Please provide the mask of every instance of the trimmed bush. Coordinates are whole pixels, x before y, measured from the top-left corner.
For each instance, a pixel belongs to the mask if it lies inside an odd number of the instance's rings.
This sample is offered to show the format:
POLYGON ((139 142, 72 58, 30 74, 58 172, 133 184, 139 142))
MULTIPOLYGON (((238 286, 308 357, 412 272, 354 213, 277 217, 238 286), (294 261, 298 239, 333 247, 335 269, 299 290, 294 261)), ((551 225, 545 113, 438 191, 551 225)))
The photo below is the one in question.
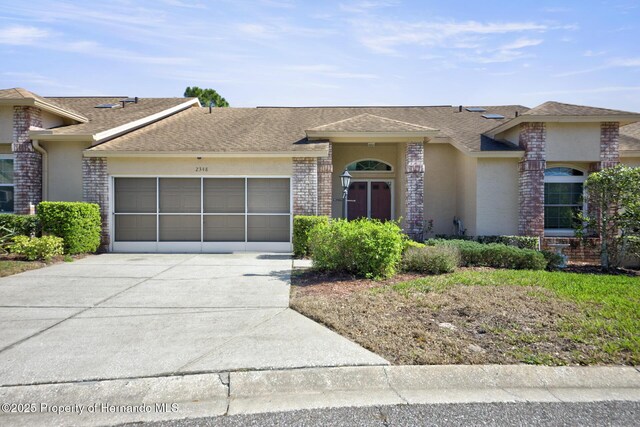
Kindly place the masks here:
POLYGON ((444 245, 457 247, 460 251, 462 260, 462 265, 469 266, 483 266, 497 268, 541 270, 547 268, 547 261, 542 253, 538 251, 527 249, 522 249, 497 243, 483 244, 474 241, 462 240, 452 240, 432 239, 426 242, 430 246, 444 245))
POLYGON ((431 274, 439 274, 450 273, 454 271, 459 267, 461 260, 460 250, 456 247, 445 245, 420 247, 411 247, 404 253, 402 264, 404 270, 408 271, 431 274))
POLYGON ((14 242, 10 249, 11 253, 21 255, 25 257, 30 261, 38 260, 49 261, 55 256, 62 255, 64 251, 63 246, 63 239, 55 236, 32 237, 24 236, 16 236, 13 240, 14 242))
POLYGON ((43 231, 54 235, 60 237, 64 240, 64 251, 69 254, 90 253, 96 251, 100 245, 101 233, 101 218, 98 204, 76 202, 42 202, 38 205, 37 214, 40 219, 43 231))
POLYGON ((547 262, 546 269, 551 271, 558 270, 564 261, 562 257, 556 253, 551 251, 541 251, 547 262))
POLYGON ((353 220, 355 221, 337 220, 331 221, 325 224, 319 224, 310 231, 309 242, 314 268, 323 271, 347 273, 362 277, 373 278, 391 277, 396 271, 400 262, 405 239, 401 229, 396 222, 388 221, 384 222, 366 219, 353 220))
POLYGON ((0 235, 11 234, 15 235, 36 236, 40 234, 40 222, 37 216, 33 215, 0 214, 0 235))
POLYGON ((436 239, 451 240, 456 240, 475 241, 482 244, 497 243, 524 249, 539 250, 539 240, 537 237, 525 236, 492 235, 486 236, 468 236, 446 235, 436 235, 436 239))
POLYGON ((407 238, 404 242, 404 247, 403 252, 405 252, 410 249, 413 248, 423 248, 427 246, 423 243, 417 242, 413 240, 407 238))
POLYGON ((312 228, 319 224, 326 224, 329 222, 329 218, 325 216, 308 216, 299 215, 294 216, 293 229, 293 243, 294 255, 299 258, 311 255, 309 244, 309 234, 312 228))

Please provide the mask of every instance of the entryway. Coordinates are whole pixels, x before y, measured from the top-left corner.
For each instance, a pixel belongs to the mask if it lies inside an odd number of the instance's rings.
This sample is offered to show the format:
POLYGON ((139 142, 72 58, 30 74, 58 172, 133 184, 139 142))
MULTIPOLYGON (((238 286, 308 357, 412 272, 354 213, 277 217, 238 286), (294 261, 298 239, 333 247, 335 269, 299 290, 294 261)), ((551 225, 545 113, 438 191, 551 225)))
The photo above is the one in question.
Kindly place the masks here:
POLYGON ((382 220, 389 220, 393 219, 392 215, 393 207, 393 200, 392 181, 388 180, 384 181, 378 180, 355 180, 350 183, 348 198, 352 201, 348 203, 347 210, 347 218, 350 220, 361 218, 368 218, 382 220))

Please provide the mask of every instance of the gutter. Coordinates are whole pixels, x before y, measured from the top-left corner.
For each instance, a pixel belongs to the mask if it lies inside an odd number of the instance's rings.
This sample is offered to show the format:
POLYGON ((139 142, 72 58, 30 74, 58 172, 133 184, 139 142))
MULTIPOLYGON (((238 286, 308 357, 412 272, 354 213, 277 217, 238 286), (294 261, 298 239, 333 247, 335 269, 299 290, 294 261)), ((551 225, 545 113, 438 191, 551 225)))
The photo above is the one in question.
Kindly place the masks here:
POLYGON ((180 152, 162 151, 150 152, 99 150, 88 149, 83 151, 83 157, 101 157, 124 158, 184 158, 276 158, 299 157, 324 157, 328 156, 328 147, 327 149, 311 151, 290 151, 268 152, 180 152))
POLYGON ((46 150, 40 145, 38 140, 32 140, 32 145, 37 152, 39 152, 42 156, 41 163, 42 161, 42 178, 41 176, 42 184, 42 200, 47 200, 48 192, 48 154, 46 150))

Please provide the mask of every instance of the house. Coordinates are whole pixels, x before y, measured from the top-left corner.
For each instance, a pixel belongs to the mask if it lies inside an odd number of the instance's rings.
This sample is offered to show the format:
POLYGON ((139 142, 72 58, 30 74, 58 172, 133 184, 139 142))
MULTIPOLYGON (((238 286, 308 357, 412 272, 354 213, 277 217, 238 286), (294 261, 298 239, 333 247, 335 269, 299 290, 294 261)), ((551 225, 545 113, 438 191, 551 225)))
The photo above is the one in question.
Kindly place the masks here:
POLYGON ((206 252, 247 250, 290 251, 293 214, 342 216, 340 175, 346 168, 352 176, 346 216, 400 220, 409 235, 422 236, 427 220, 433 220, 433 232, 447 234, 464 231, 468 235, 527 235, 543 237, 546 244, 561 238, 572 238, 572 213, 582 208, 582 183, 591 172, 620 162, 640 167, 640 113, 549 102, 531 109, 518 105, 475 107, 451 106, 402 107, 202 108, 197 99, 169 98, 83 97, 42 97, 23 89, 0 90, 0 211, 29 214, 40 200, 85 201, 99 203, 103 217, 103 244, 110 251, 157 251, 206 252))

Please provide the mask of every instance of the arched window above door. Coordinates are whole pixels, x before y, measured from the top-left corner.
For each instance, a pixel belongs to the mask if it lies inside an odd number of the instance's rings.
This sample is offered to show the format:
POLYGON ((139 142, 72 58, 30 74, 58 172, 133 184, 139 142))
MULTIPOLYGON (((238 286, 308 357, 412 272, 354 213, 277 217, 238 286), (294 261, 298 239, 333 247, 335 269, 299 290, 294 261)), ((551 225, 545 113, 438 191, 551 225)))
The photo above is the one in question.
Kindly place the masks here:
POLYGON ((393 170, 392 166, 382 161, 371 159, 367 159, 365 160, 361 160, 348 164, 346 168, 349 171, 357 171, 382 172, 389 172, 393 170))

